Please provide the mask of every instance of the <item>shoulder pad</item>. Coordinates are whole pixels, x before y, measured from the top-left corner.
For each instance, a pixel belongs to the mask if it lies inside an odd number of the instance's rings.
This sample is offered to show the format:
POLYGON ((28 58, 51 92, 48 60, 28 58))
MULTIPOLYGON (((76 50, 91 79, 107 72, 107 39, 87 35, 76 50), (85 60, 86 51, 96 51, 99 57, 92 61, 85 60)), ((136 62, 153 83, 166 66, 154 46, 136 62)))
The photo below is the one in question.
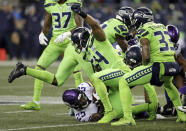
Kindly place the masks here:
POLYGON ((45 0, 44 7, 46 7, 55 6, 56 4, 57 3, 52 0, 45 0))
POLYGON ((67 0, 67 3, 82 3, 82 0, 67 0))

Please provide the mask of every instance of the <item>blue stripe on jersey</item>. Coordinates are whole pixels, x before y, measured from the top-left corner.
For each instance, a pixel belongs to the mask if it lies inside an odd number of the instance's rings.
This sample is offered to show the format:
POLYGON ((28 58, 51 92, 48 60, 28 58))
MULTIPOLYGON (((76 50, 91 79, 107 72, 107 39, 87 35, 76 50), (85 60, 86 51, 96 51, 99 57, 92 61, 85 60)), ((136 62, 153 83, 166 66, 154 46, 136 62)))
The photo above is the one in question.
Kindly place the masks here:
POLYGON ((123 72, 119 70, 119 71, 112 72, 108 74, 101 76, 98 78, 101 79, 103 81, 105 81, 117 78, 122 76, 125 74, 123 72))
POLYGON ((93 45, 94 41, 94 37, 91 38, 91 43, 89 47, 90 49, 93 45))
POLYGON ((127 82, 130 83, 137 80, 146 75, 150 73, 152 73, 152 66, 151 66, 147 68, 139 71, 133 75, 127 78, 126 79, 127 82))
POLYGON ((55 3, 49 3, 45 5, 44 6, 44 7, 55 6, 57 4, 55 3))

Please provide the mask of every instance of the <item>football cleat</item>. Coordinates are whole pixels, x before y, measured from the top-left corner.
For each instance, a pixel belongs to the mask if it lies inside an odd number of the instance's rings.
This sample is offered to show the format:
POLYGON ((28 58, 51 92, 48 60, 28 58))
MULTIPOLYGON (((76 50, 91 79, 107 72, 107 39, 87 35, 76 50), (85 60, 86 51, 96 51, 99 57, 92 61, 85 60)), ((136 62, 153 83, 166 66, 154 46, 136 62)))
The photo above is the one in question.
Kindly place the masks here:
POLYGON ((33 100, 32 102, 30 102, 26 104, 20 106, 20 108, 27 110, 40 110, 40 104, 36 104, 33 100))
POLYGON ((176 116, 177 112, 176 114, 176 110, 172 102, 170 102, 165 105, 163 107, 161 114, 167 116, 176 116))
POLYGON ((186 106, 178 106, 178 110, 182 112, 185 112, 186 114, 186 106))
POLYGON ((122 118, 118 121, 114 122, 111 123, 111 126, 123 126, 121 125, 130 126, 135 126, 136 124, 134 119, 133 118, 129 119, 122 118))
POLYGON ((180 112, 184 114, 180 115, 179 115, 176 121, 177 123, 180 122, 181 123, 186 122, 186 114, 185 114, 182 112, 180 112))
POLYGON ((16 65, 16 66, 10 74, 8 80, 9 84, 10 83, 15 80, 15 79, 20 77, 21 76, 26 74, 26 66, 24 65, 20 62, 19 61, 16 65))
POLYGON ((98 123, 103 124, 109 123, 111 121, 116 117, 116 112, 113 110, 109 112, 104 114, 104 115, 98 122, 98 123))

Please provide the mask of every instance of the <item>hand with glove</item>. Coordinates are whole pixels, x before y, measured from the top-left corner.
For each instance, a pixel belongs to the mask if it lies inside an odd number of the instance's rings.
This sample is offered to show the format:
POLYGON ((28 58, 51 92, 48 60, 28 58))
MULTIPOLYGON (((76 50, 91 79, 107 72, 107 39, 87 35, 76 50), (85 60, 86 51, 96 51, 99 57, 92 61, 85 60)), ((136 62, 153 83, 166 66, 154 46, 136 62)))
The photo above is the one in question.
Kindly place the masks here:
POLYGON ((46 36, 45 36, 43 32, 41 32, 39 36, 39 41, 41 45, 47 45, 48 40, 46 36))
POLYGON ((71 10, 78 14, 83 18, 85 19, 87 16, 87 14, 86 13, 82 11, 81 6, 82 5, 75 3, 77 4, 73 4, 71 7, 71 10))
POLYGON ((71 32, 69 31, 70 32, 65 32, 65 33, 58 36, 54 41, 57 45, 58 44, 64 41, 67 37, 71 36, 71 32))

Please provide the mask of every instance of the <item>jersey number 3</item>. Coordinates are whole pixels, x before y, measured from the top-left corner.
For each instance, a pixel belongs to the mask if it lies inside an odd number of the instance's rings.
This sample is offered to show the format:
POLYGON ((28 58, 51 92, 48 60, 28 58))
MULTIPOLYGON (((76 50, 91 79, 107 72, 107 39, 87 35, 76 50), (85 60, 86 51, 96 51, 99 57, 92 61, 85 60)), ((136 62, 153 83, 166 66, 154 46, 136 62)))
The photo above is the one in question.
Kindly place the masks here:
POLYGON ((61 28, 61 19, 66 16, 66 19, 64 24, 62 28, 67 28, 68 25, 71 17, 71 12, 62 12, 62 18, 61 18, 59 13, 52 13, 52 16, 55 16, 57 18, 54 20, 56 23, 54 27, 57 28, 55 29, 61 28))

